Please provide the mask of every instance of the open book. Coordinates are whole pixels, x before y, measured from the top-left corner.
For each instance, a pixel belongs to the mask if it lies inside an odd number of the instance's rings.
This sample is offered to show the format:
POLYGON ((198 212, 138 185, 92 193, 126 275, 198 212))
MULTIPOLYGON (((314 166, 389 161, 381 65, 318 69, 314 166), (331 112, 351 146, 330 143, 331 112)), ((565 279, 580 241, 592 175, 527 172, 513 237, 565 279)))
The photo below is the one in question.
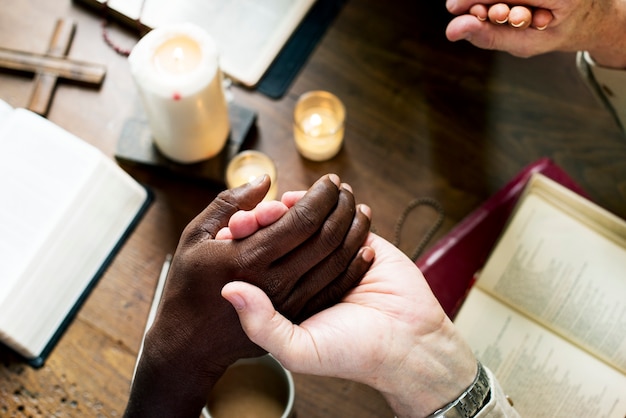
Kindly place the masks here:
POLYGON ((221 68, 228 76, 247 86, 255 86, 313 5, 316 0, 213 0, 209 1, 193 0, 74 0, 102 11, 105 4, 111 16, 135 28, 138 22, 143 26, 151 29, 170 23, 190 22, 204 28, 215 40, 219 48, 221 68))
POLYGON ((535 417, 625 417, 626 413, 626 222, 564 187, 540 174, 533 174, 508 224, 455 319, 455 323, 481 361, 492 370, 522 416, 535 417))
POLYGON ((2 200, 0 207, 0 341, 24 357, 34 366, 40 366, 117 250, 150 202, 149 192, 99 150, 47 120, 25 109, 14 109, 0 99, 0 193, 2 200))

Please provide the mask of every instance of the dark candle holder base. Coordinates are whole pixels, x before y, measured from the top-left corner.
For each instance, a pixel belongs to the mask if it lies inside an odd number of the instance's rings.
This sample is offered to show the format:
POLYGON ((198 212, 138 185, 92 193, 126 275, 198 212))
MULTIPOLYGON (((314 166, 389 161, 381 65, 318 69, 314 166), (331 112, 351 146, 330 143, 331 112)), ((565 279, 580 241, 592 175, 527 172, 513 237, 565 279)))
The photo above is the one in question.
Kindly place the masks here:
POLYGON ((246 138, 254 126, 257 112, 230 102, 229 107, 229 118, 231 126, 228 141, 222 152, 213 158, 195 163, 187 164, 178 163, 167 158, 158 150, 153 141, 148 122, 145 118, 130 118, 125 123, 117 145, 115 157, 119 163, 163 170, 172 174, 197 180, 204 180, 221 185, 225 184, 225 171, 228 163, 240 150, 246 138))

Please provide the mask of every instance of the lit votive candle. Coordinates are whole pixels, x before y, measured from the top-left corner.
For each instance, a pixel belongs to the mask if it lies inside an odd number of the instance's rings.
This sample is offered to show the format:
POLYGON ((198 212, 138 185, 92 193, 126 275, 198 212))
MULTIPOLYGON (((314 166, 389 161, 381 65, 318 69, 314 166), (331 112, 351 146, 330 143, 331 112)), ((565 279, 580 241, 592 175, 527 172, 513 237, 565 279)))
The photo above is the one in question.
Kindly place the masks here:
POLYGON ((185 23, 163 26, 152 30, 142 38, 133 49, 129 57, 130 69, 140 94, 147 116, 154 142, 159 151, 167 157, 179 163, 192 163, 210 158, 218 154, 226 144, 230 128, 227 105, 222 85, 222 75, 219 67, 217 46, 213 39, 206 31, 192 24, 185 23))
POLYGON ((296 147, 300 154, 306 158, 315 161, 323 161, 334 157, 339 151, 343 142, 345 114, 345 108, 341 100, 331 93, 323 91, 312 91, 302 95, 296 104, 294 112, 294 134, 296 147))
POLYGON ((276 167, 272 159, 262 152, 251 150, 247 150, 236 155, 229 163, 226 172, 226 184, 228 188, 234 188, 253 181, 266 174, 270 177, 271 183, 270 189, 264 199, 266 201, 275 199, 277 192, 276 180, 277 178, 277 172, 276 167))

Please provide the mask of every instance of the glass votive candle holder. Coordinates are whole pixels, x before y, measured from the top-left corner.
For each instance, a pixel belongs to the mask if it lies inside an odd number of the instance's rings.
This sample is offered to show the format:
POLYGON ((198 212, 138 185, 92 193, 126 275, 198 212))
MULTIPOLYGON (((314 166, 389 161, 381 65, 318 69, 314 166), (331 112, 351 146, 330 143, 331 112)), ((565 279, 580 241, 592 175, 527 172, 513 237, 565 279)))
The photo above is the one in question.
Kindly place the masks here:
POLYGON ((325 91, 312 91, 304 94, 298 99, 294 111, 294 137, 297 150, 303 157, 315 161, 323 161, 333 158, 339 151, 343 142, 346 111, 344 106, 340 99, 333 94, 325 91))
POLYGON ((229 162, 226 172, 226 184, 228 188, 234 188, 253 181, 257 178, 266 174, 270 177, 271 185, 269 190, 264 199, 265 201, 274 200, 277 193, 277 187, 276 183, 277 177, 277 171, 276 166, 271 158, 265 154, 261 152, 253 150, 248 150, 239 153, 229 162))

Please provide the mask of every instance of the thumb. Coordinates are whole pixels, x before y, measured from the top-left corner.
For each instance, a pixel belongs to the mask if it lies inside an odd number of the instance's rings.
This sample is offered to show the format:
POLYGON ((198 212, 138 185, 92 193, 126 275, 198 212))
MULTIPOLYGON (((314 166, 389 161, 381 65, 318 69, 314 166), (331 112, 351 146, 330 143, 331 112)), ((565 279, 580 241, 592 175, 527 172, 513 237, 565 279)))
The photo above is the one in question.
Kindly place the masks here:
POLYGON ((454 42, 462 40, 471 40, 474 35, 490 24, 488 23, 479 21, 476 17, 468 14, 465 14, 454 18, 450 21, 446 29, 446 36, 448 40, 454 42))
POLYGON ((226 284, 222 289, 222 296, 231 303, 238 315, 243 329, 250 340, 275 356, 281 363, 290 361, 289 354, 293 335, 297 330, 297 326, 276 311, 267 295, 259 288, 246 282, 234 281, 226 284))
POLYGON ((198 231, 208 233, 213 239, 221 229, 227 226, 229 220, 233 214, 240 210, 251 210, 262 200, 269 189, 271 180, 267 174, 252 182, 233 189, 224 190, 199 214, 191 221, 187 228, 192 236, 197 239, 201 238, 204 239, 205 235, 198 235, 198 231))

